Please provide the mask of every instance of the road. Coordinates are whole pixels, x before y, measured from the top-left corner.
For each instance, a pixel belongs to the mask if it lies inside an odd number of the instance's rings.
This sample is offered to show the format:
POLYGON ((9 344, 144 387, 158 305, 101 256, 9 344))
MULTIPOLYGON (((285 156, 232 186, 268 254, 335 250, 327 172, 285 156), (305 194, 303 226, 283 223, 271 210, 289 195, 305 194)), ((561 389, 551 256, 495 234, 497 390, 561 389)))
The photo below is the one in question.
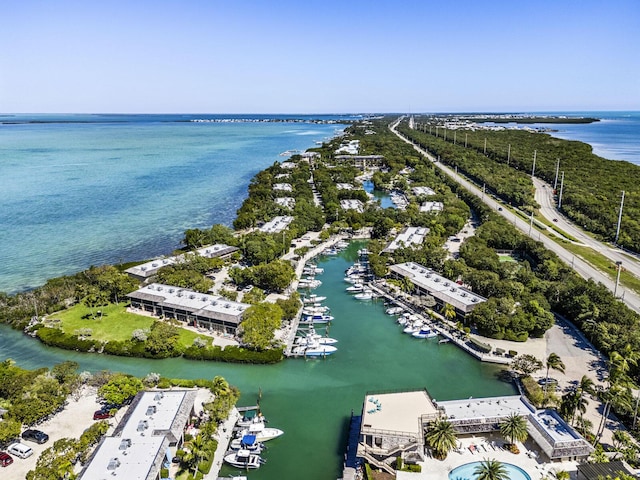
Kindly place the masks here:
POLYGON ((533 183, 536 189, 535 194, 535 200, 541 206, 540 213, 550 221, 556 219, 555 223, 559 228, 575 238, 581 243, 591 248, 609 259, 612 263, 621 262, 623 267, 630 273, 640 278, 640 265, 637 261, 621 251, 611 246, 597 240, 588 235, 574 224, 561 215, 556 208, 556 202, 553 196, 553 190, 550 185, 538 178, 533 178, 533 183))
MULTIPOLYGON (((592 279, 605 285, 612 293, 615 288, 615 282, 606 275, 564 248, 551 239, 530 228, 530 221, 523 220, 515 214, 503 208, 501 204, 487 194, 448 167, 437 161, 432 155, 413 144, 396 131, 399 120, 390 126, 391 131, 408 144, 412 145, 414 149, 429 159, 439 169, 482 200, 489 206, 526 234, 543 243, 545 247, 554 252, 562 260, 571 266, 579 275, 586 279, 592 279)), ((619 286, 616 294, 622 295, 622 301, 633 310, 640 313, 640 297, 634 292, 619 286)), ((630 263, 627 257, 625 263, 630 263)))

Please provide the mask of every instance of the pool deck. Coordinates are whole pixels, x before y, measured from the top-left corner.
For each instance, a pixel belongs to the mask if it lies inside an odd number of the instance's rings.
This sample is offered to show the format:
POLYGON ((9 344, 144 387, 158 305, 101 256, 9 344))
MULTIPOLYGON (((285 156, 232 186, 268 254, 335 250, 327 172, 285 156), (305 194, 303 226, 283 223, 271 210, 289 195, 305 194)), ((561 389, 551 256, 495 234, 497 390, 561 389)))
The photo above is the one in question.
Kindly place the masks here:
POLYGON ((573 461, 563 462, 546 462, 538 457, 539 451, 529 439, 524 445, 518 443, 520 454, 514 454, 496 446, 505 443, 498 433, 486 436, 471 436, 459 437, 458 441, 461 448, 457 451, 451 451, 444 461, 428 458, 422 463, 422 473, 397 472, 396 480, 444 480, 448 479, 449 472, 455 468, 468 463, 482 461, 486 459, 492 459, 516 465, 526 471, 532 480, 539 480, 545 477, 549 472, 565 470, 572 474, 571 478, 575 479, 577 468, 577 462, 573 461), (469 449, 472 445, 479 450, 474 453, 469 449))

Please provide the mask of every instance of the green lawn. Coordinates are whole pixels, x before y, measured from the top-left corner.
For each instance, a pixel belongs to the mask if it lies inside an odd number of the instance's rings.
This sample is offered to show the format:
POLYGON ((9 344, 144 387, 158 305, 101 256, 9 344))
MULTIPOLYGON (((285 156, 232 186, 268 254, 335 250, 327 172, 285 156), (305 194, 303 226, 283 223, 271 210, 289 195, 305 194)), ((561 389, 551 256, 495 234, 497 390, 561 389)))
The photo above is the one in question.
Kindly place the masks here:
MULTIPOLYGON (((126 311, 126 304, 120 303, 93 309, 94 319, 91 309, 82 304, 78 304, 66 310, 50 315, 48 319, 52 326, 60 326, 65 333, 73 334, 77 330, 87 328, 92 329, 91 339, 96 340, 131 340, 132 332, 137 329, 149 329, 155 318, 130 313, 126 311), (99 311, 103 312, 101 317, 99 311)), ((195 338, 201 336, 194 332, 180 328, 180 343, 186 346, 192 345, 195 338)))

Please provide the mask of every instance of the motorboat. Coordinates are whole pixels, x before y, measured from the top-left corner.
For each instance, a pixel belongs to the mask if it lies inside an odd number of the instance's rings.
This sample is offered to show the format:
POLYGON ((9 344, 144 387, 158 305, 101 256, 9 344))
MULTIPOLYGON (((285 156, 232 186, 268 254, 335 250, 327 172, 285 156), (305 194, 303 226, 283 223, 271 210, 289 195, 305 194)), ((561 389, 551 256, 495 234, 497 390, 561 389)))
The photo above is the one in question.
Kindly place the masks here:
POLYGON ((396 307, 391 307, 385 310, 385 313, 389 315, 398 315, 402 314, 404 310, 403 309, 403 308, 398 306, 396 307))
POLYGON ((328 337, 324 337, 319 334, 310 332, 305 335, 296 337, 294 342, 296 346, 300 346, 307 347, 311 346, 317 343, 321 345, 332 345, 338 342, 338 340, 328 337))
POLYGON ((224 461, 233 466, 237 468, 250 469, 257 469, 265 462, 260 456, 245 449, 241 449, 224 456, 224 461))
POLYGON ((354 298, 358 300, 371 300, 373 297, 373 292, 370 290, 363 290, 363 291, 354 295, 354 298))
POLYGON ((325 314, 326 313, 330 310, 329 307, 325 306, 307 306, 302 309, 302 314, 305 315, 325 314))
POLYGON ((356 284, 346 288, 346 291, 350 293, 358 293, 363 291, 364 289, 364 285, 360 283, 356 283, 356 284))
POLYGON ((254 411, 256 410, 251 410, 246 413, 243 417, 236 422, 236 427, 247 427, 253 423, 265 422, 266 421, 264 417, 261 413, 254 411))
POLYGON ((337 249, 333 248, 329 248, 327 249, 326 249, 322 252, 324 255, 331 256, 336 255, 339 253, 337 249))
POLYGON ((255 435, 245 435, 240 438, 236 438, 231 441, 229 446, 230 450, 236 451, 244 449, 259 455, 266 447, 260 442, 258 442, 255 435))
POLYGON ((254 435, 257 442, 265 442, 273 439, 283 435, 283 431, 279 429, 270 427, 266 427, 265 422, 255 423, 251 425, 246 429, 241 432, 241 437, 247 435, 254 435))
POLYGON ((418 338, 424 339, 429 338, 433 338, 438 336, 437 332, 428 328, 424 327, 422 327, 417 331, 413 333, 412 334, 413 337, 418 338))
POLYGON ((335 248, 342 249, 344 249, 348 247, 349 245, 349 243, 345 241, 339 241, 335 244, 335 248))
POLYGON ((328 297, 322 296, 320 296, 316 294, 311 294, 303 299, 303 303, 306 304, 313 304, 324 301, 328 297))
POLYGON ((368 249, 364 248, 363 249, 359 249, 357 252, 359 256, 367 256, 369 253, 368 249))
POLYGON ((316 314, 312 315, 308 315, 304 316, 300 323, 305 324, 325 324, 330 322, 335 319, 333 316, 324 314, 316 314))
POLYGON ((324 273, 324 269, 316 266, 314 265, 308 265, 303 268, 303 274, 310 275, 320 274, 324 273))
POLYGON ((366 265, 364 265, 359 262, 357 262, 347 269, 345 273, 349 275, 353 274, 366 273, 367 269, 366 265))
POLYGON ((351 274, 344 277, 344 281, 352 284, 361 283, 363 280, 362 276, 358 274, 351 274))
POLYGON ((419 331, 423 325, 423 323, 421 322, 414 322, 408 323, 405 327, 403 331, 403 332, 408 334, 412 334, 419 331))
POLYGON ((299 288, 306 288, 313 289, 319 287, 322 283, 321 281, 307 278, 308 279, 301 279, 298 284, 299 288))
POLYGON ((322 357, 333 354, 337 351, 337 348, 331 345, 323 345, 318 343, 314 343, 306 348, 303 354, 308 357, 322 357))

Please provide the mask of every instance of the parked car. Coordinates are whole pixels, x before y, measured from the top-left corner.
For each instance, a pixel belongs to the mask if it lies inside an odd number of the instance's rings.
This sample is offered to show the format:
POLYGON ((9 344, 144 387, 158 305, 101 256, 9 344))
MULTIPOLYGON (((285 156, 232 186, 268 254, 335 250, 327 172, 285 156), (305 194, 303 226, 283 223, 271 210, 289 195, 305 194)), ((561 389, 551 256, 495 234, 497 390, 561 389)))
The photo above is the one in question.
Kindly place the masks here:
POLYGON ((107 419, 113 417, 113 415, 110 410, 101 409, 94 412, 93 416, 93 420, 100 420, 107 419))
POLYGON ((558 222, 558 219, 557 218, 553 218, 553 222, 558 222))
POLYGON ((34 453, 30 446, 17 442, 10 445, 7 449, 8 453, 9 453, 20 458, 25 459, 29 457, 34 453))
POLYGON ((39 444, 42 444, 47 442, 49 438, 47 434, 39 430, 31 429, 27 429, 22 434, 22 439, 32 441, 39 444))
POLYGON ((1 467, 5 467, 13 463, 13 459, 10 455, 5 452, 0 451, 0 465, 1 467))

